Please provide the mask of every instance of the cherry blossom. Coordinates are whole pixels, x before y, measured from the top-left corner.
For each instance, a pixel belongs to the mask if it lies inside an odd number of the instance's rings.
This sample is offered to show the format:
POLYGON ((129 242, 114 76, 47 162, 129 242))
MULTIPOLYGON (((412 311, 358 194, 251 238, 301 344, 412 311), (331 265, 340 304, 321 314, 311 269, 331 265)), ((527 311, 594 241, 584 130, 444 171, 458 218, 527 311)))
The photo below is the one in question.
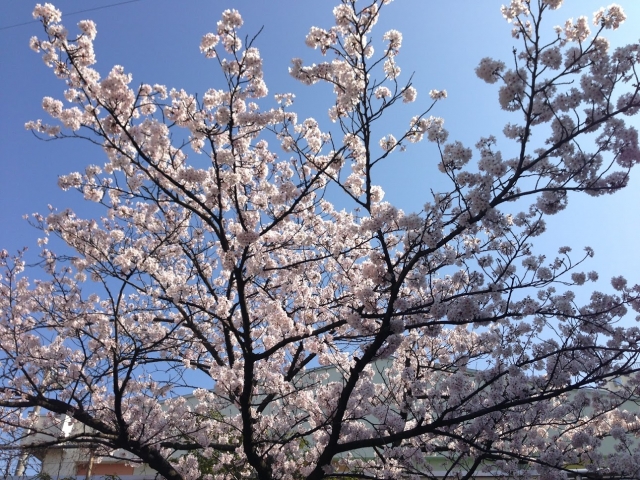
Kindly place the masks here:
POLYGON ((40 232, 38 265, 27 266, 26 254, 0 251, 0 427, 3 452, 19 451, 27 440, 32 448, 87 448, 102 456, 147 465, 167 480, 252 478, 269 479, 474 477, 481 473, 512 478, 564 478, 577 465, 589 474, 638 478, 639 449, 640 330, 630 318, 640 311, 640 286, 618 275, 601 291, 586 292, 599 277, 588 265, 595 251, 541 250, 533 244, 547 229, 546 217, 561 214, 575 194, 606 195, 625 187, 640 156, 637 131, 627 120, 640 111, 639 45, 611 48, 602 32, 620 27, 626 16, 617 4, 595 12, 591 28, 583 16, 552 29, 540 20, 563 2, 513 0, 501 10, 519 44, 510 60, 482 58, 475 72, 511 118, 502 131, 469 145, 450 138, 439 108, 448 91, 431 89, 423 107, 415 85, 401 76, 402 33, 394 29, 380 35, 375 28, 390 0, 344 1, 333 10, 334 25, 311 27, 304 41, 314 59, 293 58, 289 72, 304 88, 329 83, 335 98, 313 117, 295 114, 294 93, 268 94, 258 38, 244 33, 241 13, 229 9, 195 48, 218 66, 224 81, 199 94, 136 79, 134 69, 119 65, 98 72, 94 48, 96 24, 83 19, 72 34, 61 24, 62 13, 49 3, 34 7, 45 33, 28 44, 63 83, 61 96, 41 100, 47 119, 30 121, 25 127, 45 139, 79 138, 95 144, 101 160, 59 177, 59 188, 78 192, 103 213, 93 219, 56 207, 28 219, 40 232), (425 184, 420 211, 403 211, 385 200, 383 162, 401 170, 400 150, 436 165, 442 177, 439 189, 425 184), (417 108, 402 121, 396 121, 408 108, 417 108))

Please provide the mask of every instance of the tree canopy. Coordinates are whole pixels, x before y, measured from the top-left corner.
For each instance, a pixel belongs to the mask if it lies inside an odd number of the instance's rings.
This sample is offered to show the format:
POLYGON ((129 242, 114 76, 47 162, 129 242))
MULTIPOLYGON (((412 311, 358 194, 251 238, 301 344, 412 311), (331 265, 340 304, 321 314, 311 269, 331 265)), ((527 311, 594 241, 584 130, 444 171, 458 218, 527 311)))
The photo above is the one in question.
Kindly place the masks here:
POLYGON ((0 441, 5 452, 54 447, 81 448, 147 465, 168 480, 211 478, 469 478, 481 471, 509 477, 563 478, 576 467, 586 476, 639 476, 638 416, 640 329, 620 321, 640 309, 640 287, 615 276, 608 292, 596 292, 580 303, 575 288, 599 277, 586 269, 592 250, 576 253, 561 245, 554 257, 537 252, 532 242, 545 231, 545 218, 564 211, 572 194, 605 195, 626 187, 631 169, 640 159, 637 130, 624 122, 640 110, 639 43, 613 49, 603 34, 625 22, 623 8, 613 5, 554 28, 543 20, 562 0, 513 0, 501 10, 520 46, 509 60, 482 58, 475 72, 513 118, 500 133, 478 140, 473 149, 449 137, 443 119, 432 114, 448 92, 437 89, 419 97, 410 77, 400 75, 401 32, 374 29, 391 0, 344 1, 334 9, 335 24, 328 28, 311 27, 305 43, 327 58, 315 65, 293 58, 289 73, 304 85, 329 84, 335 96, 328 108, 330 127, 313 118, 297 118, 294 94, 267 95, 257 37, 242 32, 243 17, 235 10, 224 11, 215 31, 203 36, 199 51, 219 67, 225 81, 199 95, 157 84, 136 84, 121 65, 102 75, 95 68, 96 24, 86 19, 71 33, 61 23, 61 13, 52 4, 37 5, 33 15, 41 20, 46 34, 30 43, 65 86, 64 101, 46 96, 42 106, 55 122, 31 121, 26 126, 44 139, 81 138, 96 145, 106 159, 58 179, 61 189, 74 189, 103 210, 101 218, 83 218, 69 209, 31 217, 41 232, 38 280, 29 280, 23 255, 0 254, 0 441), (384 201, 384 180, 375 168, 399 155, 424 155, 413 144, 431 141, 445 190, 424 188, 421 211, 406 212, 384 201), (421 104, 403 126, 385 122, 400 103, 421 104))

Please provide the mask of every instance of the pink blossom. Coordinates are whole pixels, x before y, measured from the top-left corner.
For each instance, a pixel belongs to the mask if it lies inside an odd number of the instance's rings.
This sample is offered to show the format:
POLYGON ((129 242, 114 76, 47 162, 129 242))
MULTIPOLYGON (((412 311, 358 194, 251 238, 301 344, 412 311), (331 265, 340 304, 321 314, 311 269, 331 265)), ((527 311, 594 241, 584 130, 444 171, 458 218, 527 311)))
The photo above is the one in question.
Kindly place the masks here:
POLYGON ((222 79, 200 93, 138 81, 120 65, 102 72, 93 45, 97 27, 90 21, 79 22, 77 33, 67 33, 58 10, 49 4, 35 6, 45 34, 28 42, 62 83, 62 95, 41 101, 53 125, 35 119, 24 126, 44 138, 79 137, 96 147, 103 160, 58 177, 58 186, 94 203, 89 210, 50 210, 27 218, 40 231, 36 261, 0 250, 0 434, 3 451, 15 451, 29 441, 46 455, 89 444, 95 456, 142 465, 168 478, 321 478, 332 475, 390 478, 442 476, 431 467, 445 468, 452 477, 486 474, 562 478, 571 464, 619 478, 636 478, 638 461, 637 413, 626 407, 638 397, 640 329, 627 321, 630 310, 640 311, 640 287, 617 275, 600 291, 583 291, 599 274, 586 271, 594 250, 551 249, 536 241, 578 194, 598 196, 624 188, 640 157, 639 136, 627 117, 640 111, 640 87, 632 82, 639 58, 637 44, 613 49, 600 34, 624 21, 624 12, 615 5, 595 13, 596 32, 591 33, 584 16, 545 31, 547 13, 560 7, 561 0, 511 0, 501 11, 513 29, 515 51, 508 62, 483 57, 475 73, 513 118, 496 134, 478 138, 474 150, 450 137, 438 112, 447 90, 431 90, 425 103, 402 121, 397 119, 419 99, 411 79, 402 84, 398 56, 404 36, 398 31, 374 32, 390 1, 344 2, 334 9, 333 25, 312 27, 304 41, 321 61, 292 59, 290 73, 303 89, 323 82, 332 98, 322 110, 300 116, 292 110, 294 93, 279 93, 269 100, 259 37, 239 31, 244 21, 237 10, 227 10, 198 46, 222 79), (389 174, 423 175, 418 211, 399 209, 384 195, 389 174), (396 148, 425 161, 426 176, 391 154, 396 148), (485 457, 478 472, 466 471, 485 457))

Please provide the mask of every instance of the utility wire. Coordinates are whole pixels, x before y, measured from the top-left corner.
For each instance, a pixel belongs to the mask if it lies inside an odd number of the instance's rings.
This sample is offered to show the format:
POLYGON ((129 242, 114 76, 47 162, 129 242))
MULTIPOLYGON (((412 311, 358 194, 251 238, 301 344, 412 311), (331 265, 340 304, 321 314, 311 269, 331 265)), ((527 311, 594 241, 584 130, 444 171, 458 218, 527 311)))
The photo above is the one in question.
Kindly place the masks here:
MULTIPOLYGON (((112 7, 138 2, 143 0, 129 0, 107 5, 91 8, 73 12, 67 13, 63 13, 63 17, 76 15, 84 13, 112 7)), ((38 23, 40 20, 32 20, 30 21, 21 23, 3 27, 0 27, 0 31, 27 25, 34 23, 38 23)))

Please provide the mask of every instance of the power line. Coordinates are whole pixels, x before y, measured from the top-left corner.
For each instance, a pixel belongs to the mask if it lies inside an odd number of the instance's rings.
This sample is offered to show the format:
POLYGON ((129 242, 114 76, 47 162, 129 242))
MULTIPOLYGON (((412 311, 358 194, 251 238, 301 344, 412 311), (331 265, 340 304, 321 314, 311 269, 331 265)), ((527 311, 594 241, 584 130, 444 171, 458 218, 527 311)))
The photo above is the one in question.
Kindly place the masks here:
MULTIPOLYGON (((122 5, 127 4, 138 2, 143 0, 128 0, 98 7, 95 7, 78 11, 63 14, 63 16, 71 16, 93 11, 109 8, 122 5)), ((38 20, 33 20, 21 23, 3 27, 0 27, 0 31, 27 25, 38 22, 38 20)))

